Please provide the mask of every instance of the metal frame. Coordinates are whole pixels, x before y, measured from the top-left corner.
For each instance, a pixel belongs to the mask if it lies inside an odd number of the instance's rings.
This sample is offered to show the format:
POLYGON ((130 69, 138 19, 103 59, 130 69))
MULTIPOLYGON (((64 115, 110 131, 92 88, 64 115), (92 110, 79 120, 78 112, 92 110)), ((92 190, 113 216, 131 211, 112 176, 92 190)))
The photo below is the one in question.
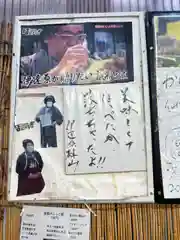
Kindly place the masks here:
MULTIPOLYGON (((119 203, 131 202, 135 203, 150 203, 154 202, 153 172, 152 159, 151 136, 150 110, 148 76, 147 64, 146 43, 145 18, 145 14, 138 12, 130 12, 128 13, 101 13, 79 14, 73 14, 51 15, 27 16, 22 16, 16 17, 15 22, 14 36, 13 45, 13 55, 12 76, 11 99, 11 109, 10 130, 9 153, 9 163, 8 186, 8 197, 9 199, 10 182, 10 178, 12 155, 12 149, 11 145, 13 141, 14 123, 15 113, 16 99, 17 81, 19 81, 19 77, 20 41, 21 36, 20 27, 26 25, 33 25, 69 23, 97 22, 101 22, 105 20, 116 22, 122 21, 124 22, 128 21, 132 21, 133 18, 138 19, 140 31, 140 46, 142 66, 142 95, 144 115, 144 133, 146 141, 145 143, 146 149, 147 170, 147 174, 148 196, 144 197, 138 197, 116 200, 111 199, 99 200, 82 200, 78 201, 74 200, 71 201, 59 200, 58 201, 54 199, 46 201, 34 201, 36 202, 47 203, 45 202, 58 203, 64 202, 71 203, 77 202, 80 203, 88 202, 93 203, 106 203, 110 202, 119 203)), ((10 200, 8 201, 17 202, 31 202, 33 201, 17 200, 10 200)))
POLYGON ((163 12, 155 11, 156 12, 151 12, 147 13, 147 20, 148 30, 147 28, 148 35, 147 39, 148 41, 148 45, 149 75, 150 79, 151 101, 151 112, 152 124, 153 152, 154 160, 153 158, 154 178, 154 190, 155 202, 162 204, 176 204, 180 203, 180 198, 178 199, 170 199, 164 198, 163 181, 163 179, 161 167, 161 163, 160 142, 159 136, 158 117, 157 97, 156 74, 156 44, 154 22, 154 18, 157 17, 171 17, 173 14, 174 18, 175 16, 179 15, 180 18, 180 11, 167 11, 163 12))

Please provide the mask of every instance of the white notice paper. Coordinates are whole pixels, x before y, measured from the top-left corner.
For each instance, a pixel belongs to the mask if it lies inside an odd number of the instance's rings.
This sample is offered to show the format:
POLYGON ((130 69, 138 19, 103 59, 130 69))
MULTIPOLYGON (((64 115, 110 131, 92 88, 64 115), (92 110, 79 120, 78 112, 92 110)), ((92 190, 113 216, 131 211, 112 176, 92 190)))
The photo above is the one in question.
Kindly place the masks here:
POLYGON ((161 160, 161 164, 163 184, 164 197, 168 199, 171 198, 179 198, 180 190, 180 72, 179 68, 160 68, 156 70, 157 82, 157 95, 158 116, 159 136, 160 146, 161 160))
POLYGON ((107 85, 98 85, 67 88, 63 90, 65 99, 64 104, 65 139, 66 165, 66 174, 81 174, 88 173, 117 172, 144 171, 146 170, 146 163, 142 160, 146 159, 144 132, 144 115, 142 114, 140 94, 139 89, 132 85, 117 85, 115 84, 107 85))
POLYGON ((26 240, 24 239, 31 240, 89 240, 90 222, 90 212, 86 209, 65 208, 47 207, 24 206, 22 216, 21 225, 20 240, 26 240))

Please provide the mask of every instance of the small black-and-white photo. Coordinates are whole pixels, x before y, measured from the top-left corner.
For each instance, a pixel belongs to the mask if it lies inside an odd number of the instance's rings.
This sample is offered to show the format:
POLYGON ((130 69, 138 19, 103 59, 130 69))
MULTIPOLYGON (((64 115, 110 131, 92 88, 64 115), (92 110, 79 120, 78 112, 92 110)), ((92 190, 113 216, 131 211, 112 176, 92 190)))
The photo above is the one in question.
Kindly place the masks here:
POLYGON ((44 179, 42 175, 42 171, 44 164, 41 155, 38 151, 35 150, 34 142, 30 139, 26 139, 22 141, 22 145, 24 149, 24 150, 18 157, 16 163, 16 172, 18 175, 18 181, 17 196, 28 195, 29 195, 42 192, 43 188, 44 190, 45 184, 44 179))
POLYGON ((53 95, 49 95, 44 98, 44 107, 41 107, 35 118, 36 123, 40 123, 40 130, 41 142, 41 146, 42 148, 53 147, 57 147, 56 124, 57 125, 61 125, 63 122, 63 116, 61 112, 55 105, 55 98, 53 95))

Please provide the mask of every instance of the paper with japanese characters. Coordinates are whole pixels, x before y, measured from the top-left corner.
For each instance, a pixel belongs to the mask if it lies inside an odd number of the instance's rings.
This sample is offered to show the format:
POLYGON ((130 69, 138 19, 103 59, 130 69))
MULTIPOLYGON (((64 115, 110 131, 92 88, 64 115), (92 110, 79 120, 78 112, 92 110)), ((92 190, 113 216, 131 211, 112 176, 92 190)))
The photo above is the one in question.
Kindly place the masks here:
POLYGON ((82 173, 107 172, 112 172, 141 171, 145 170, 145 161, 143 164, 141 159, 145 158, 145 151, 143 135, 143 118, 142 111, 140 107, 140 94, 132 86, 128 85, 121 86, 122 85, 88 86, 78 88, 68 88, 64 89, 64 100, 65 132, 66 172, 71 174, 82 173), (123 161, 128 158, 134 161, 123 161))
POLYGON ((166 68, 157 70, 157 83, 158 105, 158 120, 160 143, 161 164, 163 184, 164 194, 165 198, 179 198, 180 186, 179 182, 180 180, 180 117, 179 113, 180 109, 180 100, 179 102, 180 92, 179 83, 180 73, 179 69, 175 68, 170 69, 166 68))
POLYGON ((180 23, 180 15, 178 14, 169 13, 165 15, 155 17, 153 20, 157 22, 157 26, 155 30, 156 40, 156 78, 157 100, 157 122, 156 131, 158 131, 159 135, 160 162, 164 197, 166 199, 179 199, 180 189, 180 83, 179 40, 179 36, 178 27, 180 23))
POLYGON ((21 225, 20 236, 20 240, 72 240, 70 239, 77 240, 89 240, 90 236, 90 212, 86 209, 66 208, 44 207, 28 206, 24 206, 22 212, 21 225))
POLYGON ((146 45, 142 46, 139 15, 123 18, 114 16, 89 19, 83 18, 81 23, 80 18, 74 19, 72 24, 68 16, 62 21, 49 19, 42 24, 33 25, 22 22, 17 26, 16 47, 16 53, 14 57, 15 69, 13 73, 12 110, 10 155, 9 200, 23 201, 28 200, 33 200, 53 202, 58 201, 64 202, 75 201, 118 201, 126 199, 134 201, 138 198, 151 198, 153 186, 152 177, 151 134, 149 111, 148 79, 144 69, 146 65, 145 58, 146 45))

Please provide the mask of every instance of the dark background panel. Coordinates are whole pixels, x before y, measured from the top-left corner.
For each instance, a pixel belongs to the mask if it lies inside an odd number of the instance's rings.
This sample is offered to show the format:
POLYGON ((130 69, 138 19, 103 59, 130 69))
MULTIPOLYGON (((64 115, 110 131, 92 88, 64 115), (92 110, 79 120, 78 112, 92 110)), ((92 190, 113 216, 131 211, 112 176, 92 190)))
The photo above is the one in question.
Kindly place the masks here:
MULTIPOLYGON (((154 182, 154 186, 155 202, 158 203, 163 204, 167 204, 171 203, 173 204, 180 203, 180 198, 178 199, 164 199, 163 184, 161 165, 161 157, 160 153, 159 134, 158 118, 157 105, 156 82, 156 56, 155 52, 156 48, 155 39, 155 29, 153 23, 154 17, 157 16, 161 16, 171 14, 179 14, 180 17, 180 12, 150 12, 146 14, 146 36, 147 38, 148 68, 149 79, 150 95, 151 121, 152 127, 152 137, 153 159, 153 168, 154 182)), ((160 21, 159 25, 160 29, 161 34, 162 33, 166 32, 166 25, 170 20, 171 22, 176 20, 168 17, 165 19, 160 21)))

